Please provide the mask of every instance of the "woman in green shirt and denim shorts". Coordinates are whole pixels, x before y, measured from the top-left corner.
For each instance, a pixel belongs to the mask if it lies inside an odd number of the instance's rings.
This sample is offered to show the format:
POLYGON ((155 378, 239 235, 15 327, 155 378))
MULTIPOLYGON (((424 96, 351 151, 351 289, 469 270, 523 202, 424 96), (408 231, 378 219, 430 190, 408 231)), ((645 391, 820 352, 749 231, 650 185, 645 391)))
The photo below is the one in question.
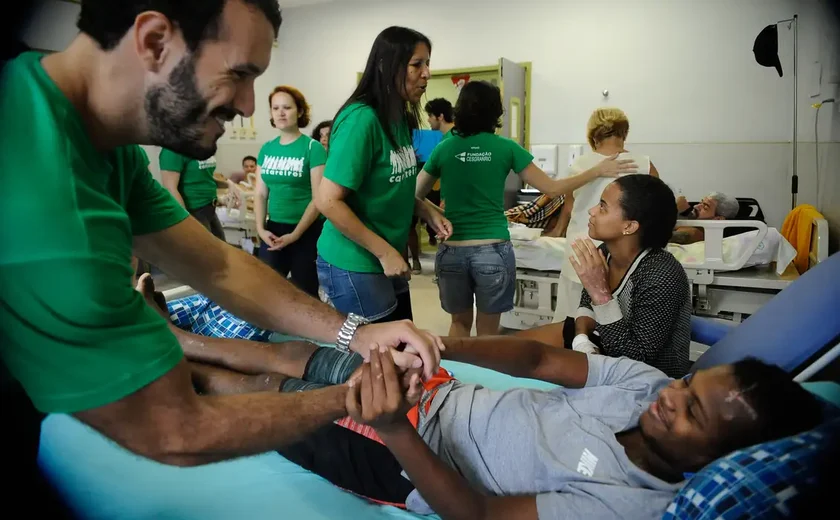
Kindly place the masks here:
POLYGON ((419 120, 419 103, 428 83, 431 44, 427 37, 413 30, 400 27, 391 27, 378 34, 358 86, 333 121, 328 158, 316 199, 317 208, 328 218, 318 243, 318 274, 320 283, 333 305, 341 312, 358 315, 370 321, 388 321, 412 318, 408 284, 410 270, 401 253, 406 247, 412 216, 416 213, 431 224, 440 235, 448 237, 448 221, 425 200, 415 202, 417 167, 411 132, 419 120))
POLYGON ((477 81, 466 84, 462 90, 454 111, 455 125, 451 136, 436 147, 420 174, 417 186, 418 201, 423 200, 438 178, 441 182, 441 196, 446 202, 445 216, 451 221, 453 233, 448 242, 440 244, 435 266, 442 308, 453 317, 449 336, 469 336, 473 325, 473 307, 477 307, 476 326, 478 335, 497 334, 501 314, 513 308, 515 281, 515 260, 504 210, 504 185, 510 171, 518 173, 524 182, 553 197, 568 193, 601 176, 614 177, 635 167, 631 162, 609 158, 586 172, 559 180, 553 180, 532 162, 534 157, 516 142, 496 134, 503 112, 501 93, 497 87, 487 82, 477 81))

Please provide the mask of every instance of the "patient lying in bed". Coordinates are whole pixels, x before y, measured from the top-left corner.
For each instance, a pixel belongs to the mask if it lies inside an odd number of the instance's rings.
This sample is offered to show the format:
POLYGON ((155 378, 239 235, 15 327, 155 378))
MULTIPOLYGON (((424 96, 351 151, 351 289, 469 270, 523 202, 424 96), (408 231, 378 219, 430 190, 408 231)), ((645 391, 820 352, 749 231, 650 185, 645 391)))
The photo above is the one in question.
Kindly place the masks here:
MULTIPOLYGON (((683 219, 700 220, 723 220, 736 218, 741 206, 736 198, 719 192, 712 192, 701 200, 697 205, 690 206, 685 197, 681 196, 676 199, 678 211, 683 219)), ((704 240, 704 229, 686 226, 676 227, 669 242, 684 245, 696 243, 704 240)))
MULTIPOLYGON (((820 421, 820 404, 780 369, 750 360, 698 372, 690 379, 672 379, 643 363, 552 348, 534 341, 510 337, 446 339, 445 358, 563 385, 549 392, 526 389, 494 391, 456 381, 446 372, 418 387, 416 374, 397 374, 388 353, 372 355, 371 363, 362 363, 359 356, 305 343, 276 344, 220 339, 199 351, 218 350, 213 367, 195 382, 207 392, 229 393, 262 390, 300 391, 353 380, 347 406, 358 423, 347 419, 325 428, 303 442, 278 449, 281 454, 347 490, 378 501, 397 504, 417 513, 437 512, 445 519, 657 518, 661 515, 688 473, 737 448, 811 429, 820 421)), ((213 341, 199 336, 195 341, 213 341)))

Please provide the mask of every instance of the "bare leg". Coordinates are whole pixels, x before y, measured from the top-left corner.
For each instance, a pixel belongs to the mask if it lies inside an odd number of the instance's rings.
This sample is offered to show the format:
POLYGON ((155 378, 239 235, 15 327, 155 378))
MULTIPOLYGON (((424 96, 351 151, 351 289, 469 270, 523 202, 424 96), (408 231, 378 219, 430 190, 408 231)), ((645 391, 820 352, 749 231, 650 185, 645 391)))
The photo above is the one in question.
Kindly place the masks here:
POLYGON ((531 329, 516 332, 511 335, 522 338, 531 339, 559 348, 564 348, 564 340, 563 336, 564 326, 564 322, 554 323, 531 329))
POLYGON ((452 321, 449 333, 449 336, 454 337, 470 337, 473 323, 473 312, 471 308, 470 310, 463 313, 455 314, 451 315, 452 321))
POLYGON ((501 314, 497 313, 493 314, 486 314, 481 312, 477 312, 476 317, 476 327, 478 336, 498 335, 499 331, 499 326, 501 314))
POLYGON ((269 374, 249 375, 236 372, 227 369, 205 364, 190 362, 193 383, 199 393, 207 395, 223 395, 249 393, 272 391, 277 392, 288 377, 278 374, 269 374))

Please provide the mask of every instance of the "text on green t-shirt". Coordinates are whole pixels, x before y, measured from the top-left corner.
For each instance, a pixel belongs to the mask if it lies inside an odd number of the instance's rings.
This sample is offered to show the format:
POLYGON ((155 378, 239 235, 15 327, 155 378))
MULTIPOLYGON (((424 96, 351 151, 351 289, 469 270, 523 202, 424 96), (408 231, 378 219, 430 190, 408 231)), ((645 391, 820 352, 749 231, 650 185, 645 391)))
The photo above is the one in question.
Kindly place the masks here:
POLYGON ((326 152, 321 143, 303 134, 293 142, 286 145, 280 144, 279 138, 272 139, 263 145, 257 157, 262 179, 268 189, 268 219, 274 222, 290 224, 298 224, 312 198, 310 169, 326 164, 326 152))
MULTIPOLYGON (((405 248, 414 210, 417 164, 409 128, 405 122, 394 126, 396 146, 391 144, 372 107, 362 104, 353 104, 340 111, 332 127, 329 155, 325 166, 324 177, 350 190, 345 202, 366 227, 381 237, 399 252, 405 248)), ((318 244, 319 255, 327 262, 341 269, 357 272, 382 272, 381 264, 375 256, 342 234, 329 220, 325 225, 318 244)))

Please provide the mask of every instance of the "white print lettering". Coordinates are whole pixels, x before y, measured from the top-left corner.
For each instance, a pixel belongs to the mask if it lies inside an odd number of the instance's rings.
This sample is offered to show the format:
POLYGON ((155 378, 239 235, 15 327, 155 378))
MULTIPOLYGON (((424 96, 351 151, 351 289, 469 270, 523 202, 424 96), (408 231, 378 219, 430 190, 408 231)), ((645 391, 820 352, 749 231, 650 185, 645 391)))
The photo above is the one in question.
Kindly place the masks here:
POLYGON ((211 169, 215 169, 217 163, 215 157, 211 157, 205 160, 198 161, 198 167, 200 170, 211 169))
POLYGON ((392 150, 390 154, 390 161, 392 168, 392 174, 389 179, 389 183, 398 183, 416 176, 417 172, 417 168, 416 157, 412 146, 405 146, 397 150, 392 150))
POLYGON ((304 162, 304 158, 300 157, 280 157, 267 155, 264 158, 261 168, 261 172, 265 175, 295 177, 299 178, 303 176, 304 162))
POLYGON ((577 471, 583 475, 590 477, 594 477, 594 472, 599 459, 587 449, 584 449, 581 456, 579 463, 577 467, 577 471))
POLYGON ((492 152, 463 152, 455 155, 456 159, 464 163, 492 162, 492 152))

